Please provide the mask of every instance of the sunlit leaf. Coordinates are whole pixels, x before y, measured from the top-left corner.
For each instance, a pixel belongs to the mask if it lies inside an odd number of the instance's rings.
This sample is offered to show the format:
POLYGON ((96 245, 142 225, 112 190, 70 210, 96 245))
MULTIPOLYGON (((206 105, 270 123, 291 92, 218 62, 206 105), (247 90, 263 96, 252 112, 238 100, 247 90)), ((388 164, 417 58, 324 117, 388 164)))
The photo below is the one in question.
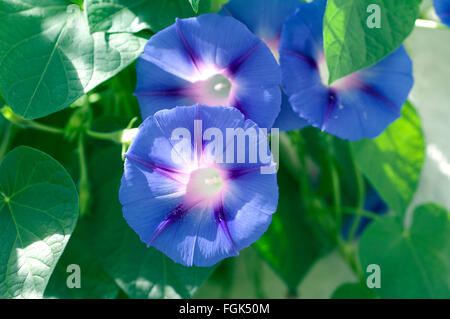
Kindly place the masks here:
MULTIPOLYGON (((362 236, 359 247, 361 263, 364 271, 368 265, 375 264, 380 266, 380 281, 381 287, 372 290, 382 298, 450 298, 450 278, 448 274, 450 267, 450 213, 444 209, 433 204, 427 204, 416 208, 413 217, 413 222, 410 229, 406 229, 401 221, 395 217, 384 217, 374 222, 362 236)), ((371 276, 370 271, 365 276, 371 276)))
POLYGON ((91 36, 85 15, 78 6, 63 0, 51 0, 29 3, 29 1, 5 0, 0 3, 0 89, 5 100, 14 112, 26 118, 35 118, 42 117, 67 107, 78 98, 102 82, 114 75, 136 59, 141 52, 145 43, 145 39, 129 34, 113 34, 97 33, 91 36))
POLYGON ((57 263, 77 222, 78 214, 78 198, 75 186, 69 175, 61 165, 49 156, 44 153, 28 147, 18 147, 9 153, 0 165, 0 298, 40 298, 57 263))
POLYGON ((425 142, 419 117, 413 107, 408 102, 402 110, 402 117, 389 127, 382 135, 375 139, 371 140, 366 139, 361 141, 352 143, 353 152, 356 161, 363 173, 390 208, 400 215, 404 214, 412 199, 417 188, 424 161, 425 153, 425 142))
POLYGON ((156 32, 167 27, 175 22, 175 18, 184 18, 196 15, 196 12, 204 13, 210 10, 211 6, 211 0, 189 0, 189 2, 185 0, 89 0, 85 0, 85 7, 87 11, 89 24, 91 33, 100 31, 113 32, 137 32, 146 29, 156 32))
POLYGON ((418 16, 420 0, 328 0, 324 21, 324 43, 327 62, 330 73, 330 83, 356 71, 374 64, 398 48, 414 28, 415 21, 418 16), (378 25, 374 19, 379 19, 378 25), (375 15, 379 12, 379 18, 375 15))

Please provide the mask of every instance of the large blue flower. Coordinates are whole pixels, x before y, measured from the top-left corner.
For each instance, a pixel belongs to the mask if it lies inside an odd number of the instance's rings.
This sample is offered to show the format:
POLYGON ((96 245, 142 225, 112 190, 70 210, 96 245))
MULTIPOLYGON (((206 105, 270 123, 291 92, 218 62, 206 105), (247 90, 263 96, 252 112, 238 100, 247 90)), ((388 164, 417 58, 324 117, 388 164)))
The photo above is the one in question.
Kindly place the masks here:
POLYGON ((443 23, 450 27, 450 0, 434 0, 434 6, 437 14, 443 23))
POLYGON ((405 50, 401 47, 378 63, 372 66, 354 73, 333 83, 328 87, 328 71, 323 48, 322 23, 326 5, 326 0, 317 0, 311 3, 301 3, 295 14, 288 18, 283 28, 282 36, 280 44, 280 61, 282 72, 282 85, 295 112, 315 127, 344 139, 357 140, 365 137, 372 138, 380 134, 386 127, 400 116, 402 106, 406 100, 413 85, 412 63, 405 50))
POLYGON ((255 242, 267 229, 271 221, 271 216, 276 210, 278 199, 278 189, 275 171, 267 175, 270 170, 263 173, 263 169, 273 168, 273 160, 268 147, 266 134, 253 135, 260 130, 253 121, 245 119, 241 112, 234 108, 197 105, 159 111, 153 116, 147 118, 141 126, 137 136, 126 154, 125 171, 123 177, 119 196, 122 204, 124 217, 145 244, 156 247, 176 262, 189 266, 210 266, 227 257, 237 255, 238 251, 255 242), (247 133, 245 146, 239 142, 239 133, 247 133), (259 150, 255 158, 255 149, 259 150))
MULTIPOLYGON (((299 4, 299 0, 232 0, 222 6, 221 14, 231 16, 237 19, 243 23, 254 33, 267 44, 270 49, 278 61, 279 58, 279 46, 281 35, 283 25, 287 17, 294 13, 299 4)), ((282 100, 281 111, 277 119, 273 126, 283 131, 299 129, 309 125, 307 122, 294 113, 287 97, 283 93, 282 100)))
POLYGON ((271 128, 280 111, 281 97, 279 86, 281 79, 279 67, 269 48, 240 22, 230 17, 225 17, 215 14, 207 14, 195 18, 177 19, 175 24, 153 36, 146 45, 144 52, 137 62, 137 82, 136 95, 139 100, 143 118, 153 115, 156 111, 178 105, 193 105, 198 103, 213 106, 227 106, 236 108, 242 112, 246 118, 251 119, 261 127, 271 128))

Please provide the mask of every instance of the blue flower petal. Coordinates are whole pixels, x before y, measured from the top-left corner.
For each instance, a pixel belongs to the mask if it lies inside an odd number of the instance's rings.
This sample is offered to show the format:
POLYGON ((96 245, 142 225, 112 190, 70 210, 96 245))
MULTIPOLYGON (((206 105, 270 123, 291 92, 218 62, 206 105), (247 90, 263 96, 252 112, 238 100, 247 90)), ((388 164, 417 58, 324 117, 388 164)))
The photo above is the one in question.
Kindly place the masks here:
MULTIPOLYGON (((232 16, 243 23, 254 33, 266 43, 276 58, 280 58, 278 50, 283 25, 287 17, 294 13, 299 4, 299 0, 286 0, 282 1, 274 0, 232 0, 222 6, 220 14, 232 16)), ((283 131, 300 129, 309 125, 308 122, 300 118, 293 110, 284 94, 282 92, 282 103, 280 113, 273 126, 283 131)), ((249 97, 253 94, 251 92, 247 92, 249 97)))
POLYGON ((450 0, 434 0, 434 6, 437 14, 443 23, 450 27, 450 0))
POLYGON ((309 123, 294 112, 287 96, 282 91, 282 102, 281 109, 280 113, 272 127, 277 128, 281 131, 285 131, 298 130, 303 128, 309 126, 309 123))
POLYGON ((323 47, 322 22, 326 4, 325 0, 317 0, 312 3, 302 3, 294 15, 289 18, 284 25, 280 47, 280 61, 282 72, 282 85, 295 112, 308 121, 311 125, 344 139, 357 140, 364 138, 373 138, 380 134, 386 127, 400 116, 400 111, 413 85, 412 64, 405 50, 401 47, 393 53, 375 65, 354 73, 327 86, 327 70, 323 47))
POLYGON ((285 0, 281 1, 277 0, 232 0, 222 6, 221 14, 225 15, 229 15, 242 22, 255 34, 266 42, 276 40, 280 37, 283 24, 286 18, 293 13, 299 4, 299 0, 285 0))
POLYGON ((135 94, 139 101, 142 115, 144 119, 152 115, 163 106, 186 105, 191 105, 196 104, 195 99, 189 96, 186 96, 180 88, 188 86, 190 82, 181 78, 174 74, 166 71, 155 64, 152 63, 150 57, 146 52, 138 59, 136 68, 138 81, 135 94))
POLYGON ((144 118, 158 110, 175 106, 203 103, 213 106, 228 106, 237 108, 261 127, 271 127, 280 110, 281 96, 277 89, 281 79, 279 66, 267 46, 238 21, 230 17, 225 17, 215 14, 207 14, 195 18, 183 19, 177 19, 176 23, 152 37, 146 46, 144 54, 140 57, 137 65, 138 79, 136 93, 141 104, 142 114, 144 118), (221 76, 231 87, 227 98, 219 101, 207 98, 203 88, 216 76, 221 76))
POLYGON ((271 216, 277 207, 278 197, 278 189, 273 189, 277 186, 276 174, 261 175, 260 171, 256 171, 251 173, 241 176, 231 181, 229 186, 224 195, 223 199, 225 211, 228 212, 228 224, 231 236, 236 243, 236 248, 240 250, 250 245, 259 239, 262 234, 266 231, 271 221, 271 216))
MULTIPOLYGON (((250 245, 264 233, 271 221, 271 215, 276 209, 278 198, 276 174, 261 174, 261 166, 271 166, 272 162, 264 163, 259 159, 255 162, 249 161, 248 154, 244 163, 214 163, 210 147, 214 139, 203 139, 198 143, 194 141, 195 131, 199 127, 196 121, 201 120, 201 134, 213 128, 219 131, 223 137, 222 152, 226 153, 227 148, 233 148, 233 154, 237 155, 237 144, 231 145, 227 130, 239 128, 244 129, 259 129, 253 121, 245 119, 242 113, 234 108, 196 105, 189 107, 177 107, 173 109, 160 111, 145 120, 126 155, 125 170, 119 195, 123 208, 124 217, 143 242, 160 250, 176 262, 189 266, 211 266, 223 259, 237 254, 239 250, 250 245), (196 173, 206 168, 219 172, 223 182, 220 192, 211 197, 203 197, 199 194, 190 192, 190 186, 196 173), (187 148, 175 148, 172 131, 178 128, 184 128, 192 135, 187 148)), ((254 142, 268 148, 266 135, 254 142)), ((246 144, 246 155, 251 146, 246 144)))

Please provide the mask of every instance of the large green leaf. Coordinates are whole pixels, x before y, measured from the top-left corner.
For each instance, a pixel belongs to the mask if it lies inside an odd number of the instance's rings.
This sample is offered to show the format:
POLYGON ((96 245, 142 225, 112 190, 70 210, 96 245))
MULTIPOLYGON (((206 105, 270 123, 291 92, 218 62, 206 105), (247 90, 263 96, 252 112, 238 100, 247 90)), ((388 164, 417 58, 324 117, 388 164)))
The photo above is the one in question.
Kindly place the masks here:
POLYGON ((450 210, 450 148, 449 137, 450 110, 449 106, 450 96, 449 84, 450 74, 449 60, 450 54, 450 29, 443 29, 417 28, 407 40, 405 45, 413 60, 415 84, 410 96, 412 102, 418 110, 426 139, 427 151, 425 163, 417 192, 414 198, 415 203, 431 202, 438 203, 450 210))
POLYGON ((193 7, 187 0, 85 0, 85 6, 87 11, 89 24, 91 33, 100 31, 113 32, 137 32, 147 28, 154 32, 157 32, 174 23, 176 18, 184 18, 196 15, 193 8, 197 4, 197 11, 201 13, 208 12, 211 7, 211 0, 193 1, 193 7))
POLYGON ((349 74, 374 64, 398 48, 414 28, 415 20, 418 16, 420 0, 328 0, 324 21, 324 40, 325 52, 330 75, 330 83, 349 74), (368 21, 372 16, 371 5, 378 5, 380 9, 380 28, 368 28, 368 21))
POLYGON ((213 268, 188 268, 175 263, 153 247, 147 248, 145 244, 141 242, 136 234, 127 224, 122 215, 121 206, 118 199, 118 194, 123 167, 120 155, 120 148, 112 148, 98 154, 93 160, 91 171, 96 173, 93 186, 95 199, 92 218, 88 220, 94 234, 91 244, 98 259, 107 272, 130 298, 190 298, 200 285, 212 272, 213 268))
MULTIPOLYGON (((278 208, 276 212, 273 216, 272 222, 268 230, 254 246, 267 261, 288 286, 290 292, 294 293, 302 279, 315 261, 323 255, 326 251, 325 247, 321 241, 317 238, 316 233, 312 230, 311 225, 307 218, 304 203, 297 180, 288 173, 288 169, 284 164, 288 159, 289 155, 287 151, 294 149, 288 146, 287 149, 282 147, 280 153, 285 161, 281 164, 278 172, 279 196, 278 208)), ((291 172, 295 172, 295 165, 288 163, 291 172)))
POLYGON ((9 153, 0 165, 0 298, 40 298, 75 226, 78 216, 78 198, 75 186, 70 177, 61 165, 49 156, 44 153, 28 147, 18 147, 9 153))
POLYGON ((60 110, 68 106, 78 98, 102 82, 111 77, 136 59, 145 45, 145 39, 129 34, 113 34, 97 33, 91 36, 85 15, 78 6, 63 0, 47 0, 43 1, 23 0, 5 0, 0 3, 0 89, 4 98, 14 112, 26 118, 38 118, 60 110))
POLYGON ((381 288, 373 290, 382 298, 450 298, 450 278, 449 274, 450 264, 450 214, 444 209, 433 204, 427 204, 416 208, 413 217, 413 223, 410 229, 405 229, 399 219, 394 217, 384 217, 376 221, 369 227, 361 238, 359 250, 363 269, 372 264, 380 265, 381 275, 381 288))
POLYGON ((51 277, 45 292, 45 297, 49 298, 76 299, 108 299, 115 298, 119 293, 119 287, 103 268, 90 248, 89 238, 93 235, 87 226, 86 220, 81 219, 68 244, 51 277), (80 288, 69 288, 66 283, 67 280, 71 274, 68 270, 69 265, 78 265, 80 268, 80 288))
POLYGON ((370 290, 358 283, 345 283, 338 287, 334 292, 331 298, 334 299, 372 299, 373 295, 370 290))
POLYGON ((352 147, 355 159, 359 167, 370 182, 390 208, 400 215, 404 214, 412 199, 417 188, 424 161, 425 153, 425 143, 420 121, 419 117, 413 107, 408 102, 402 110, 402 118, 397 121, 388 128, 382 135, 375 139, 371 140, 366 139, 358 142, 352 143, 352 147))

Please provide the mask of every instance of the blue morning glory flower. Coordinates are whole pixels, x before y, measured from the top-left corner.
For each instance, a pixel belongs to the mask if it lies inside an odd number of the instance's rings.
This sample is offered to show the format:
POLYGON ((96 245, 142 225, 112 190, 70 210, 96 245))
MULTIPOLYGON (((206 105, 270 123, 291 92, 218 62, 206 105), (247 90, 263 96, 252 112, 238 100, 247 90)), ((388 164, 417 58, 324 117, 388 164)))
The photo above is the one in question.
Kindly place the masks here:
POLYGON ((437 14, 443 23, 450 27, 450 0, 434 0, 434 6, 437 14))
MULTIPOLYGON (((277 60, 279 59, 279 47, 282 29, 284 23, 287 17, 294 13, 299 4, 299 0, 232 0, 222 6, 221 14, 231 16, 245 24, 250 30, 266 43, 277 60)), ((283 131, 299 129, 309 125, 306 121, 298 116, 293 110, 286 95, 282 92, 282 98, 281 111, 273 126, 283 131)))
POLYGON ((412 63, 404 48, 401 47, 375 65, 349 75, 336 81, 328 87, 328 71, 323 48, 322 22, 326 6, 326 0, 317 0, 311 3, 301 3, 295 14, 288 18, 283 28, 280 46, 280 61, 282 72, 282 85, 295 112, 315 127, 344 139, 357 140, 364 138, 373 138, 377 136, 391 123, 400 117, 401 109, 406 100, 413 85, 412 63))
POLYGON ((176 262, 188 266, 211 266, 225 258, 237 255, 239 251, 255 242, 267 230, 278 203, 278 189, 275 171, 269 173, 273 167, 273 160, 268 146, 267 136, 252 120, 246 120, 240 111, 234 108, 198 105, 159 111, 145 120, 127 153, 119 197, 122 204, 124 217, 143 242, 157 248, 176 262), (249 134, 242 139, 248 141, 243 148, 239 141, 239 132, 245 132, 249 134), (258 148, 258 156, 253 152, 258 148))
POLYGON ((271 128, 280 111, 281 97, 279 86, 281 79, 279 67, 269 48, 240 22, 230 17, 224 17, 217 14, 207 14, 195 18, 177 19, 175 24, 151 37, 137 63, 137 82, 136 95, 139 100, 143 119, 162 109, 182 105, 202 104, 212 106, 224 106, 233 107, 241 111, 247 119, 251 119, 261 127, 271 128))

